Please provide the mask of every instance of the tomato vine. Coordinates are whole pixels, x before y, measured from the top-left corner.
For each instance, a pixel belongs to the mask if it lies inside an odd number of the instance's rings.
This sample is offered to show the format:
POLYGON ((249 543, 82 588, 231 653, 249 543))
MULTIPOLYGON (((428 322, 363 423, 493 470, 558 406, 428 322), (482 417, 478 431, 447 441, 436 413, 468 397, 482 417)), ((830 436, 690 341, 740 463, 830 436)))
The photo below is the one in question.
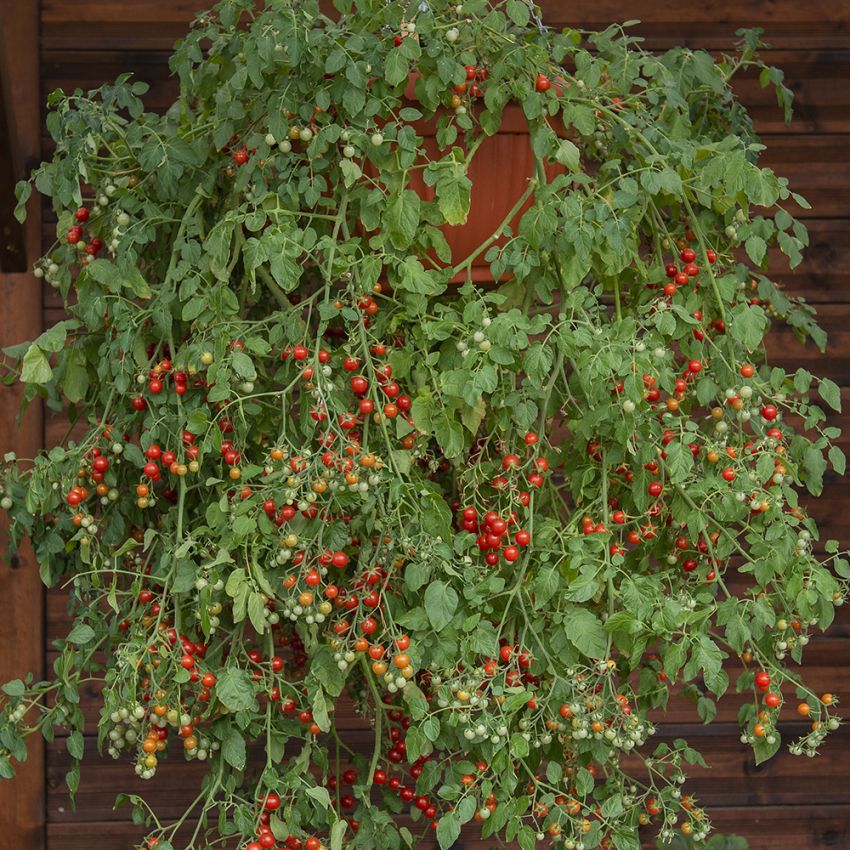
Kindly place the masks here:
POLYGON ((683 740, 657 740, 670 693, 683 692, 709 723, 736 659, 742 736, 762 762, 780 748, 779 717, 786 698, 811 725, 789 750, 813 756, 838 723, 835 695, 812 692, 795 670, 812 631, 828 627, 847 593, 850 566, 836 540, 822 543, 798 493, 820 494, 827 465, 842 474, 845 462, 824 408, 840 409, 839 387, 800 368, 793 375, 766 363, 763 338, 778 320, 823 349, 826 339, 807 303, 784 292, 767 268, 769 246, 797 265, 808 236, 789 210, 807 203, 758 160, 761 146, 731 86, 735 72, 756 67, 790 108, 780 72, 761 64, 757 31, 743 31, 738 53, 718 59, 684 48, 651 55, 625 29, 549 31, 526 2, 398 3, 338 0, 334 19, 312 2, 224 0, 196 21, 171 58, 181 94, 163 115, 144 111, 145 85, 126 76, 91 93, 51 94, 47 124, 57 150, 19 189, 21 217, 33 186, 53 200, 58 238, 34 269, 65 301, 69 318, 5 354, 7 376, 73 422, 69 438, 33 459, 5 458, 0 506, 10 515, 13 544, 31 538, 46 585, 69 587, 73 627, 59 643, 52 681, 15 680, 2 687, 0 775, 9 778, 30 734, 66 730, 72 794, 78 786, 85 727, 80 688, 94 681, 103 686, 97 743, 150 780, 168 757, 210 762, 197 797, 177 821, 163 821, 139 795, 126 796, 151 848, 237 846, 243 850, 413 847, 433 831, 446 849, 470 820, 497 841, 638 850, 643 826, 704 841, 711 830, 708 813, 681 786, 702 757, 683 740), (507 137, 527 140, 528 170, 503 209, 474 201, 489 181, 511 183, 488 146, 511 114, 523 120, 507 137), (374 725, 366 745, 339 720, 353 709, 374 725), (463 241, 484 215, 484 236, 463 241))

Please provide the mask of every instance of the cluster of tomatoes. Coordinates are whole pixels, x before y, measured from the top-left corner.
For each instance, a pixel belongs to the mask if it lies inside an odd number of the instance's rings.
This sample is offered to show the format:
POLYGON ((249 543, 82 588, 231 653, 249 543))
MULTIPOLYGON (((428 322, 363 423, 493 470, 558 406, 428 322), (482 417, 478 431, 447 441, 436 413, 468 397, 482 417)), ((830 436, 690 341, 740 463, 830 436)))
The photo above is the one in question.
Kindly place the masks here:
POLYGON ((411 811, 418 810, 426 818, 432 821, 431 826, 435 829, 439 822, 437 816, 438 804, 426 795, 417 795, 414 786, 424 770, 425 764, 433 759, 433 756, 424 755, 407 764, 405 734, 411 723, 411 719, 402 709, 394 704, 394 697, 388 693, 382 697, 386 717, 389 722, 388 736, 388 747, 384 754, 388 764, 386 768, 377 766, 372 777, 372 783, 374 787, 384 788, 386 792, 394 792, 402 802, 410 806, 411 811))
MULTIPOLYGON (((88 208, 84 207, 79 207, 74 214, 75 224, 70 227, 66 235, 66 240, 69 245, 77 245, 83 242, 85 234, 84 225, 90 220, 90 212, 88 208)), ((92 237, 85 246, 84 250, 84 254, 93 259, 97 257, 103 246, 102 240, 97 237, 92 237)))
POLYGON ((519 518, 514 510, 504 518, 495 511, 487 511, 481 519, 475 506, 466 506, 460 510, 461 528, 477 535, 476 543, 488 565, 496 566, 501 558, 508 562, 516 562, 521 555, 521 551, 531 543, 531 534, 527 529, 519 528, 511 534, 511 527, 518 526, 519 518))
MULTIPOLYGON (((175 370, 170 360, 166 358, 155 364, 150 370, 147 376, 139 375, 138 383, 146 383, 149 396, 159 396, 166 389, 166 382, 170 379, 173 392, 179 396, 185 395, 190 387, 207 388, 206 380, 196 374, 191 375, 186 371, 181 369, 175 370)), ((146 411, 150 405, 144 395, 137 394, 130 397, 130 406, 137 413, 146 411)))
POLYGON ((485 90, 484 83, 489 75, 486 68, 473 65, 465 65, 465 82, 453 84, 450 103, 452 108, 459 112, 466 110, 465 101, 483 97, 485 90))
MULTIPOLYGON (((669 281, 663 285, 663 294, 668 297, 672 297, 682 288, 692 283, 697 288, 699 284, 696 279, 700 272, 696 251, 690 247, 685 247, 680 252, 681 267, 674 263, 670 263, 665 266, 665 274, 669 281)), ((716 260, 716 252, 712 249, 706 249, 706 259, 709 264, 714 264, 716 260)), ((656 284, 649 284, 650 288, 655 288, 656 284)))

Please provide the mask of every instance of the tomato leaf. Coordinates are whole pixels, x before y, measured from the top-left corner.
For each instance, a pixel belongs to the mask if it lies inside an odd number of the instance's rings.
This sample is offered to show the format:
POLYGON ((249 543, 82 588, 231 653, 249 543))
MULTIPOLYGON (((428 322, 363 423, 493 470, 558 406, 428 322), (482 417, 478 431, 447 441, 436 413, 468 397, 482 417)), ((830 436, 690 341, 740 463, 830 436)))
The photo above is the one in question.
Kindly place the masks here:
POLYGON ((447 626, 452 619, 457 609, 459 598, 455 590, 440 580, 430 583, 424 594, 424 604, 427 616, 435 631, 440 631, 447 626))
POLYGON ((45 354, 35 343, 32 343, 23 358, 22 366, 21 379, 24 383, 44 384, 48 383, 53 377, 53 371, 45 354))

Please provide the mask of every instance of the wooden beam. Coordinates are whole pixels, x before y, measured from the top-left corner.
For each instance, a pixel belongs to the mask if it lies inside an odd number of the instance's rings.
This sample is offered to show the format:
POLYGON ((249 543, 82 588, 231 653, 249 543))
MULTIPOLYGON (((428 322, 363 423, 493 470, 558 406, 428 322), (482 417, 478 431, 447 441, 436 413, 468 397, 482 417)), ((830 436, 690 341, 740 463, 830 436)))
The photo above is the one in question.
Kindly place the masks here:
MULTIPOLYGON (((14 134, 12 145, 2 146, 12 152, 16 177, 23 177, 40 157, 39 24, 39 0, 0 0, 0 58, 3 70, 5 114, 12 117, 7 126, 14 134)), ((0 619, 0 682, 31 672, 41 679, 44 665, 44 595, 33 551, 27 546, 11 558, 7 557, 5 531, 0 520, 0 598, 5 599, 4 614, 0 619)), ((27 759, 13 780, 0 783, 1 846, 45 850, 45 761, 43 741, 36 735, 29 742, 27 759)), ((19 272, 0 274, 0 291, 3 307, 0 311, 0 347, 36 337, 41 331, 41 285, 27 270, 40 253, 40 206, 36 197, 29 203, 28 218, 22 230, 22 255, 18 259, 19 272)), ((33 457, 42 445, 42 406, 32 403, 20 427, 16 421, 21 392, 19 387, 1 387, 0 392, 0 452, 15 451, 19 457, 33 457)), ((4 196, 9 193, 5 184, 0 189, 4 196)))
MULTIPOLYGON (((15 200, 14 189, 16 181, 24 175, 16 169, 16 159, 13 155, 0 157, 0 272, 23 272, 26 268, 26 256, 23 226, 14 217, 15 200)), ((0 145, 8 151, 13 152, 17 144, 12 119, 8 76, 5 72, 5 64, 0 57, 0 145)))

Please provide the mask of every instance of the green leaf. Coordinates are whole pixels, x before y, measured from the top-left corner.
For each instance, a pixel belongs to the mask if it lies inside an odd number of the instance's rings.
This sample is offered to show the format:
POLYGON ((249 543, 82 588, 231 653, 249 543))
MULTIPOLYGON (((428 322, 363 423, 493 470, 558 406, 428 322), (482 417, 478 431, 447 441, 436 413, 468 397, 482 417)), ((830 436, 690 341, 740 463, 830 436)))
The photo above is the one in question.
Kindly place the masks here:
POLYGON ((418 686, 413 682, 408 682, 407 686, 403 689, 402 694, 404 700, 410 708, 411 717, 415 720, 421 720, 427 713, 429 709, 428 703, 424 695, 418 686))
POLYGON ((325 787, 319 786, 311 786, 306 789, 306 795, 317 801, 317 802, 322 808, 326 810, 330 807, 331 803, 329 792, 325 787))
POLYGON ((267 623, 265 617, 266 608, 262 596, 258 593, 254 592, 249 595, 247 602, 247 612, 251 623, 255 630, 259 634, 264 634, 266 629, 267 623))
POLYGON ((250 357, 242 351, 236 350, 231 353, 231 361, 234 371, 242 377, 248 380, 254 380, 256 377, 256 370, 250 357))
POLYGON ((524 28, 528 25, 530 18, 530 12, 528 4, 519 0, 508 0, 506 7, 507 14, 518 27, 524 28))
POLYGON ((69 643, 73 643, 80 646, 88 644, 95 636, 95 630, 85 623, 77 623, 68 635, 66 639, 69 643))
POLYGON ((846 457, 838 445, 832 445, 829 450, 828 455, 829 461, 835 471, 840 475, 844 475, 846 467, 846 457))
POLYGON ((562 140, 555 154, 555 158, 558 163, 566 168, 572 173, 577 172, 580 167, 580 152, 577 146, 572 142, 568 140, 562 140))
POLYGON ((836 383, 826 377, 819 380, 818 391, 820 396, 835 412, 841 412, 841 400, 840 389, 836 383))
POLYGON ((407 79, 409 71, 409 63, 406 57, 402 53, 402 51, 396 48, 389 51, 385 65, 385 78, 388 83, 393 86, 397 85, 407 79))
POLYGON ((314 693, 312 703, 312 709, 315 722, 324 733, 330 730, 330 724, 328 706, 323 690, 321 688, 317 688, 314 693))
POLYGON ((75 320, 65 320, 56 323, 50 328, 41 334, 35 342, 44 352, 56 353, 60 351, 64 348, 66 342, 68 330, 72 330, 79 327, 80 323, 75 320))
POLYGON ((757 265, 761 265, 766 254, 767 246, 765 240, 761 237, 757 235, 751 235, 746 239, 745 246, 748 257, 757 265))
POLYGON ((753 351, 759 347, 769 327, 769 321, 763 308, 757 305, 752 306, 742 301, 731 310, 729 331, 735 340, 745 346, 748 351, 753 351))
POLYGON ((362 176, 362 171, 359 165, 352 160, 343 158, 339 163, 343 176, 344 184, 348 189, 357 182, 362 176))
POLYGON ((247 750, 246 741, 243 733, 236 726, 230 725, 221 743, 221 751, 224 761, 236 770, 243 770, 247 762, 247 750))
POLYGON ((66 747, 69 754, 75 759, 82 759, 84 754, 84 739, 82 734, 79 730, 75 730, 68 738, 66 742, 66 747))
POLYGON ((14 216, 18 222, 23 223, 26 218, 26 205, 32 193, 32 185, 28 180, 17 181, 15 188, 15 195, 17 199, 17 203, 14 210, 14 216))
POLYGON ((461 826, 459 815, 455 812, 447 812, 446 814, 442 814, 439 820, 436 831, 436 836, 441 850, 446 850, 455 843, 460 834, 461 826))
POLYGON ((129 289, 136 297, 147 300, 152 297, 153 293, 149 285, 141 273, 137 268, 134 267, 125 273, 123 283, 125 288, 129 289))
POLYGON ((713 722, 717 713, 717 707, 715 701, 704 696, 700 696, 697 701, 697 713, 705 725, 713 722))
POLYGON ((563 624, 567 638, 582 654, 592 659, 602 659, 606 655, 608 643, 608 637, 600 620, 588 609, 570 605, 563 618, 563 624))
POLYGON ((814 446, 810 444, 803 454, 804 480, 809 491, 813 496, 818 496, 822 493, 823 487, 823 475, 826 469, 827 462, 823 455, 822 451, 814 446))
POLYGON ((540 343, 534 343, 526 352, 523 362, 524 369, 530 381, 537 385, 542 385, 545 379, 549 377, 552 367, 554 355, 551 346, 540 343))
POLYGON ((420 220, 420 198, 417 193, 406 188, 392 197, 387 204, 384 214, 384 224, 391 242, 394 247, 401 250, 410 246, 416 236, 420 220))
POLYGON ((455 590, 438 579, 431 583, 426 590, 424 596, 424 607, 429 620, 435 631, 441 631, 452 619, 457 609, 459 599, 455 590))
POLYGON ((446 458, 452 458, 458 456, 463 451, 464 443, 464 432, 462 426, 444 411, 439 418, 434 432, 436 439, 446 458))
POLYGON ((778 751, 781 745, 781 736, 777 730, 772 729, 770 735, 760 738, 756 738, 753 744, 753 748, 756 764, 758 765, 772 758, 778 751), (770 736, 772 744, 768 739, 770 736))
POLYGON ((693 455, 689 447, 678 441, 673 441, 666 448, 667 457, 665 463, 665 470, 667 478, 671 483, 676 484, 684 482, 690 476, 694 463, 693 455))
POLYGON ((413 256, 407 256, 398 268, 400 276, 395 285, 398 289, 415 293, 421 295, 436 295, 442 293, 446 288, 445 274, 432 270, 425 270, 421 262, 413 256))
POLYGON ((65 370, 62 382, 62 390, 69 401, 76 403, 83 400, 90 386, 90 382, 87 365, 84 354, 77 348, 73 348, 68 353, 65 363, 65 370))
POLYGON ((458 165, 440 169, 436 187, 436 194, 438 207, 449 225, 460 225, 465 223, 469 212, 472 183, 466 175, 463 166, 458 165))
POLYGON ((344 820, 340 819, 335 821, 331 829, 329 846, 331 850, 342 850, 342 839, 348 823, 344 820))
POLYGON ((495 656, 498 652, 499 647, 497 629, 492 623, 486 620, 480 620, 470 636, 470 647, 473 651, 485 656, 495 656))
POLYGON ((121 275, 119 270, 115 263, 105 259, 99 259, 90 263, 86 268, 87 274, 109 291, 117 293, 120 289, 121 285, 121 275))
POLYGON ((6 683, 2 686, 2 690, 9 696, 14 697, 18 697, 23 696, 26 691, 25 685, 21 679, 15 679, 6 683))
POLYGON ((561 581, 561 576, 557 567, 553 565, 543 565, 532 583, 532 589, 534 593, 534 607, 537 609, 541 608, 547 604, 557 591, 561 581))
POLYGON ((32 343, 23 358, 21 380, 26 383, 45 384, 51 380, 53 376, 53 372, 45 353, 34 343, 32 343))
POLYGON ((511 736, 510 743, 510 747, 511 755, 521 759, 527 757, 530 751, 530 746, 528 741, 519 733, 515 733, 511 736))
POLYGON ((256 708, 256 702, 253 683, 250 674, 245 670, 232 665, 224 668, 219 675, 215 688, 215 695, 222 704, 231 711, 250 710, 256 708))

